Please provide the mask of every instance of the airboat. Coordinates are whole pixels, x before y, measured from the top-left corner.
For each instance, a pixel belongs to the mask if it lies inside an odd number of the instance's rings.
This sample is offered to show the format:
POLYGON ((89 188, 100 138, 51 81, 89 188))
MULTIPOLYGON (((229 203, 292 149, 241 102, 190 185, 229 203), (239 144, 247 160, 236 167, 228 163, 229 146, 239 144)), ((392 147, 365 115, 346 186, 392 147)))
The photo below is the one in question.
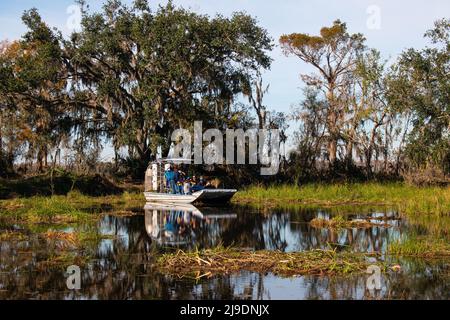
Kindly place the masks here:
POLYGON ((147 202, 185 204, 193 203, 214 204, 226 203, 231 200, 231 199, 237 191, 236 189, 205 188, 201 190, 186 194, 176 193, 175 194, 171 193, 167 185, 165 177, 165 166, 169 164, 172 165, 178 165, 183 164, 187 165, 191 163, 191 159, 181 159, 177 158, 171 159, 166 158, 157 160, 149 164, 145 174, 145 190, 144 195, 147 201, 147 202))

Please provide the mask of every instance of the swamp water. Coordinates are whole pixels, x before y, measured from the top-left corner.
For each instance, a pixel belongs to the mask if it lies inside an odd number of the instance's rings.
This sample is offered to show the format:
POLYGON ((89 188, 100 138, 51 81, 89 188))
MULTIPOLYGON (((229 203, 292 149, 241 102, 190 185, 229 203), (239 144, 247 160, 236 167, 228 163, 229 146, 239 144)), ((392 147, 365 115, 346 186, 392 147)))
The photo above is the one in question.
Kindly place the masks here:
POLYGON ((164 205, 146 205, 145 209, 135 208, 135 216, 117 216, 105 213, 96 224, 65 226, 42 225, 33 227, 0 223, 0 234, 19 234, 19 237, 4 237, 0 243, 0 299, 450 299, 450 259, 397 258, 385 255, 389 244, 424 230, 399 217, 396 212, 387 208, 332 208, 324 209, 297 207, 286 209, 259 208, 243 206, 232 206, 225 208, 196 208, 192 206, 169 207, 164 205), (339 276, 300 276, 287 278, 245 271, 234 274, 220 275, 198 279, 165 275, 154 271, 154 262, 161 253, 174 247, 184 250, 192 250, 215 247, 219 245, 255 250, 277 250, 289 252, 317 249, 349 250, 358 253, 377 253, 378 261, 383 261, 387 266, 400 265, 400 270, 394 271, 389 268, 381 276, 381 289, 374 292, 366 289, 367 274, 359 274, 339 276), (363 220, 373 223, 369 228, 313 228, 309 222, 315 218, 329 219, 338 214, 344 214, 345 219, 363 220), (69 233, 77 229, 94 238, 77 246, 38 236, 50 229, 69 233), (81 290, 69 290, 66 285, 66 268, 74 263, 81 266, 81 290))

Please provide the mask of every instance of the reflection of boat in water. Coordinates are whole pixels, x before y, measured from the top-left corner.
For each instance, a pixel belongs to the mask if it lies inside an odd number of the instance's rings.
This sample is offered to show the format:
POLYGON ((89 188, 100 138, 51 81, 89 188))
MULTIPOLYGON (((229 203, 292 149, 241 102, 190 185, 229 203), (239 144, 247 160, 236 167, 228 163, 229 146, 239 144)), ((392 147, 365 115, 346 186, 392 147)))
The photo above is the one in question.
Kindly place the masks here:
POLYGON ((221 213, 217 213, 217 211, 209 212, 207 209, 202 212, 197 208, 190 204, 149 203, 144 206, 145 214, 145 226, 147 234, 160 245, 173 246, 180 246, 189 244, 194 242, 196 237, 196 230, 202 222, 220 219, 232 219, 237 217, 237 214, 221 213))
POLYGON ((208 188, 206 187, 198 191, 189 190, 188 194, 175 193, 175 191, 169 192, 168 182, 166 180, 164 166, 166 165, 190 163, 191 159, 160 159, 149 165, 145 175, 145 189, 144 196, 148 202, 191 203, 195 202, 207 204, 216 203, 224 203, 229 201, 237 191, 236 189, 228 189, 208 188))

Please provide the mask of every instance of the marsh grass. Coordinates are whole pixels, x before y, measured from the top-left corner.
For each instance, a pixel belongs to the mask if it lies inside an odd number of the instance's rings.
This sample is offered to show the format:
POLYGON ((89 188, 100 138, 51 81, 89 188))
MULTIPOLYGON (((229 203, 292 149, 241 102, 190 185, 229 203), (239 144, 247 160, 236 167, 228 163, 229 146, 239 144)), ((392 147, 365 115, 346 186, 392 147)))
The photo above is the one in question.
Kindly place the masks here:
POLYGON ((234 201, 238 203, 245 203, 254 202, 274 204, 279 203, 315 204, 322 206, 351 205, 385 205, 394 206, 402 213, 410 215, 419 214, 429 214, 437 216, 441 216, 450 215, 450 188, 438 187, 416 187, 398 183, 355 183, 351 184, 309 184, 302 186, 285 185, 264 187, 265 186, 253 186, 236 194, 234 201))
POLYGON ((60 231, 52 229, 48 229, 47 231, 40 234, 40 236, 46 240, 53 241, 58 247, 62 249, 71 248, 79 248, 84 247, 90 244, 95 244, 102 240, 107 239, 114 239, 114 236, 101 234, 95 229, 76 229, 70 232, 64 231, 60 231))
POLYGON ((21 198, 10 200, 5 200, 0 202, 0 218, 10 221, 36 224, 37 223, 69 223, 87 221, 93 217, 84 211, 76 208, 69 200, 61 196, 55 196, 53 197, 43 197, 21 198))
POLYGON ((23 233, 19 231, 10 231, 6 230, 8 231, 2 231, 0 234, 0 241, 21 241, 27 239, 26 235, 23 233))
POLYGON ((100 216, 101 210, 101 206, 105 205, 113 207, 117 210, 123 212, 126 207, 134 205, 142 206, 145 200, 142 194, 126 193, 121 195, 100 197, 89 197, 75 191, 70 193, 66 196, 59 196, 43 197, 39 196, 28 198, 18 198, 10 200, 0 200, 0 218, 9 221, 25 223, 57 223, 62 224, 87 222, 95 222, 100 216))
POLYGON ((316 218, 313 219, 309 222, 312 227, 317 228, 341 229, 348 228, 355 228, 366 229, 378 226, 379 227, 391 227, 391 225, 383 223, 374 223, 364 220, 347 220, 341 215, 337 215, 330 219, 316 218))
POLYGON ((80 267, 84 266, 88 263, 91 258, 89 255, 83 255, 75 251, 64 251, 62 252, 55 252, 49 256, 45 259, 37 262, 37 269, 40 270, 57 269, 66 270, 67 266, 72 265, 76 265, 80 267))
POLYGON ((156 269, 163 273, 181 277, 193 277, 197 279, 204 277, 208 277, 217 274, 228 274, 238 272, 244 270, 255 272, 264 273, 270 272, 276 275, 288 277, 298 275, 329 275, 348 274, 358 272, 364 272, 369 264, 365 255, 347 252, 337 252, 333 250, 315 250, 289 253, 277 251, 245 251, 229 248, 218 247, 217 248, 191 252, 187 252, 179 250, 174 253, 166 253, 159 257, 156 264, 156 269))
POLYGON ((450 244, 447 239, 425 237, 423 236, 410 236, 407 238, 400 239, 395 242, 391 243, 388 247, 388 254, 402 256, 410 256, 427 258, 450 257, 450 244))
POLYGON ((115 195, 111 195, 99 197, 93 197, 85 195, 77 191, 70 191, 65 198, 78 206, 87 207, 92 207, 96 205, 104 204, 115 205, 124 205, 134 203, 142 203, 145 199, 142 193, 125 192, 121 194, 115 195))
POLYGON ((417 234, 425 234, 434 238, 439 239, 446 239, 446 241, 450 243, 450 216, 441 216, 419 215, 412 215, 408 217, 408 223, 412 231, 417 234))

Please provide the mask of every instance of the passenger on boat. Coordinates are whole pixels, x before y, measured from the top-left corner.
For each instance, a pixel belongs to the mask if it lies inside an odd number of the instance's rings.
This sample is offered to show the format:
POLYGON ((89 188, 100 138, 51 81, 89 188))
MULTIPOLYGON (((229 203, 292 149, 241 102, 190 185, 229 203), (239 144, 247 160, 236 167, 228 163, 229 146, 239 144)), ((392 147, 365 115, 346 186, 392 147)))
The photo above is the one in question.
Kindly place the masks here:
POLYGON ((186 174, 181 170, 180 170, 176 167, 175 167, 178 173, 178 179, 177 183, 178 191, 179 194, 186 194, 186 192, 184 190, 184 184, 186 180, 186 174))
POLYGON ((191 179, 189 177, 184 181, 183 188, 184 194, 188 195, 192 194, 191 185, 191 179))
POLYGON ((172 166, 170 164, 166 164, 165 169, 165 177, 167 186, 172 194, 174 194, 178 193, 177 190, 178 172, 174 170, 172 166))
POLYGON ((196 177, 197 176, 193 176, 192 185, 191 189, 193 193, 194 192, 200 191, 204 189, 204 184, 203 177, 200 177, 200 178, 199 182, 196 177))

